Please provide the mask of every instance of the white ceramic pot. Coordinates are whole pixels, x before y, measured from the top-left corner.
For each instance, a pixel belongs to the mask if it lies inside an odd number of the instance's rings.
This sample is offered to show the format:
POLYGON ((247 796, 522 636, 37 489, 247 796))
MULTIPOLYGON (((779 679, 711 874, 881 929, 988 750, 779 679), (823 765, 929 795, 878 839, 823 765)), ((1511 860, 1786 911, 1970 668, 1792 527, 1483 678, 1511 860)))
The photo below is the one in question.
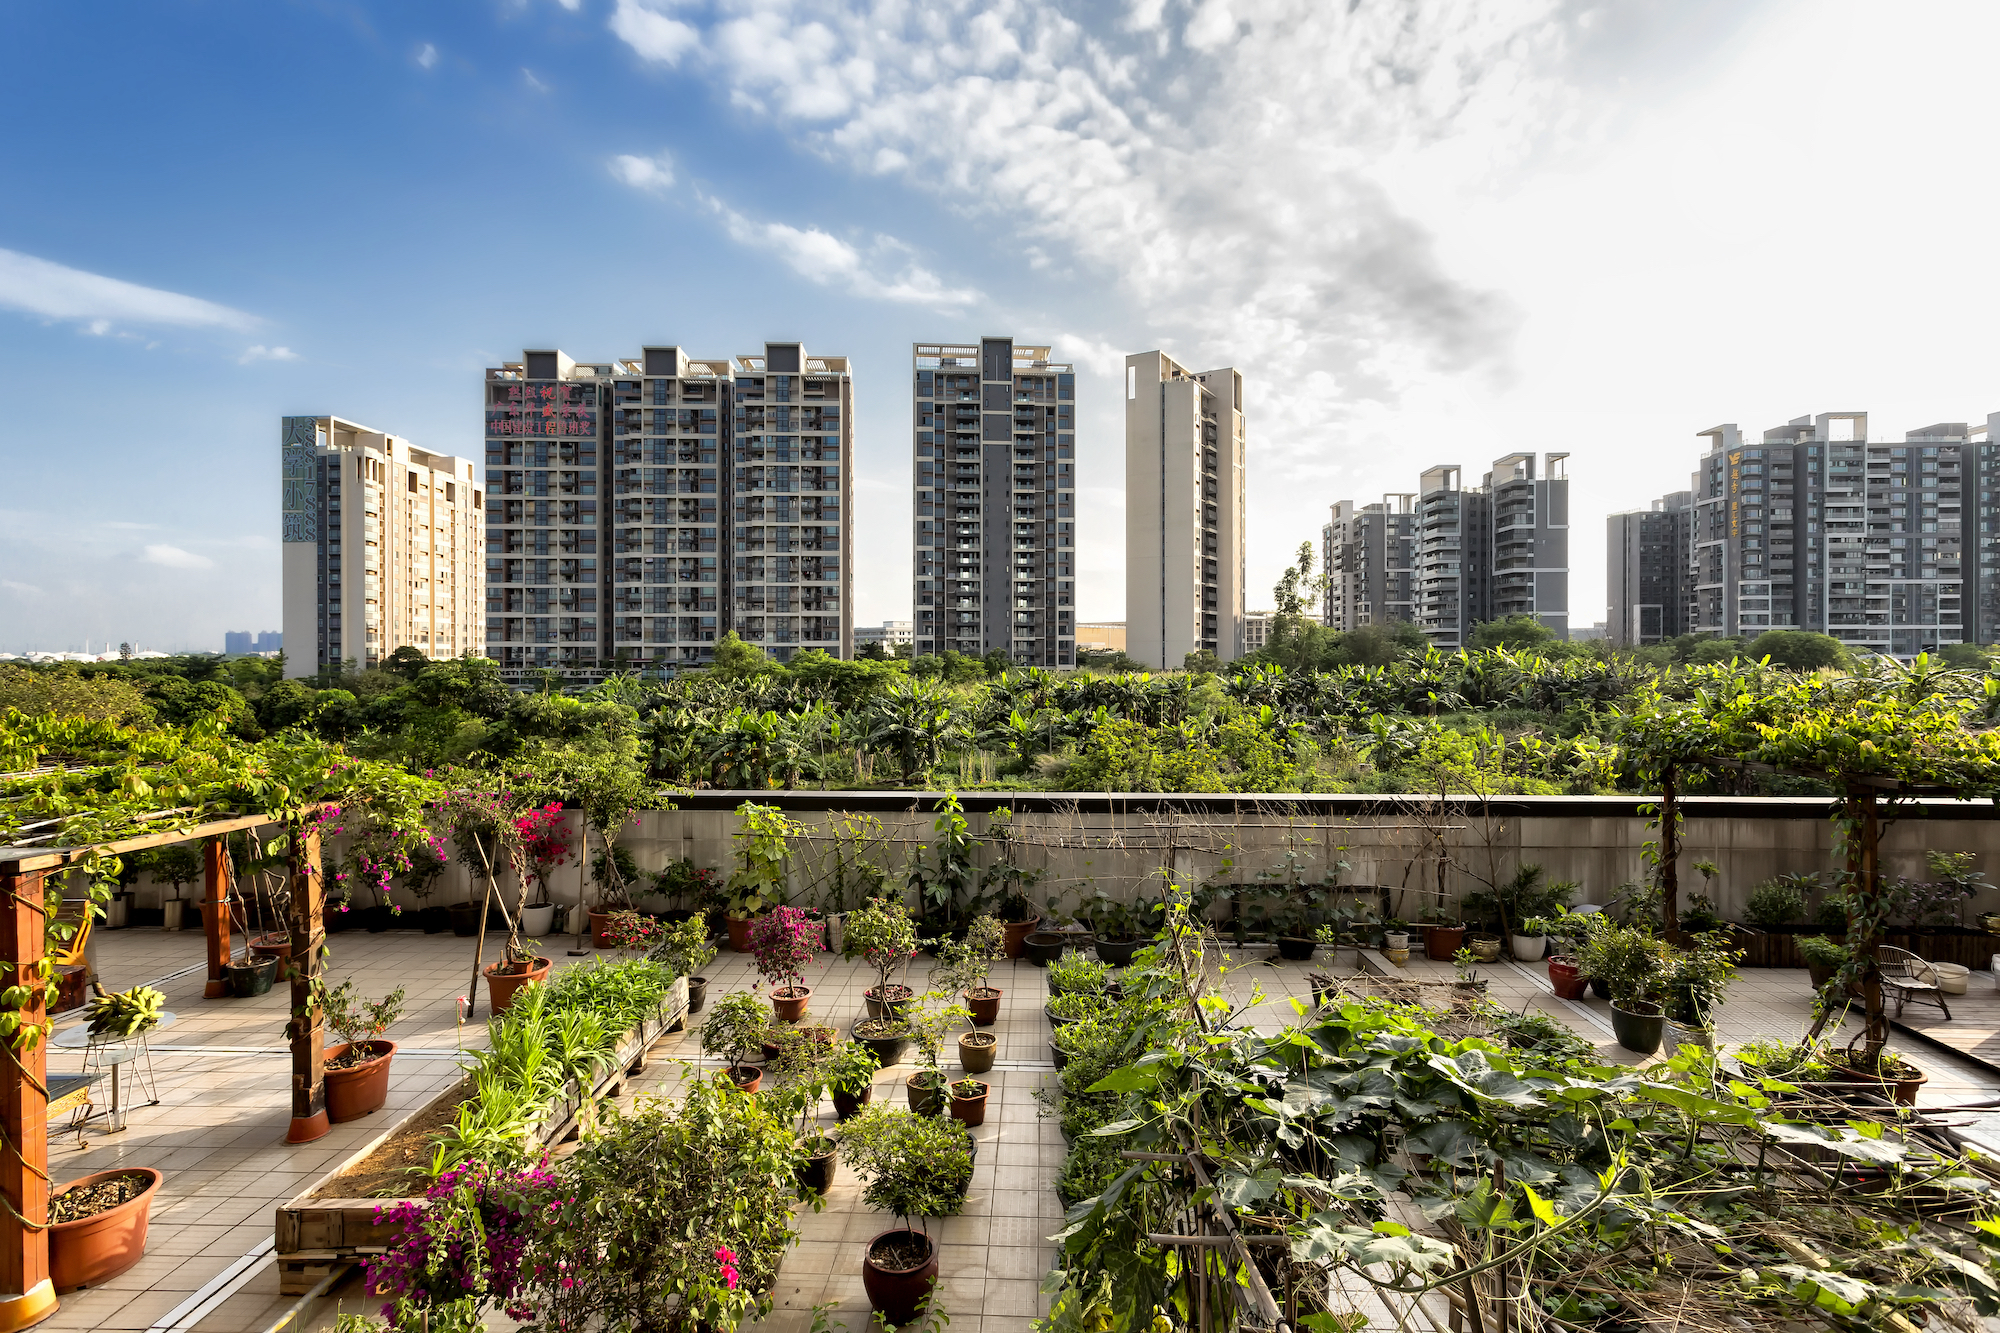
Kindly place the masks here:
POLYGON ((553 928, 556 908, 554 904, 544 904, 537 906, 528 906, 522 909, 521 922, 523 931, 531 937, 539 938, 547 936, 553 928))
POLYGON ((1936 969, 1939 980, 1939 988, 1943 993, 1951 995, 1966 995, 1969 979, 1970 969, 1962 965, 1945 962, 1938 962, 1931 965, 1936 969))
POLYGON ((1669 1020, 1667 1026, 1669 1035, 1677 1046, 1691 1046, 1713 1051, 1715 1047, 1715 1034, 1713 1028, 1697 1028, 1688 1026, 1669 1020))
POLYGON ((1409 944, 1409 934, 1405 932, 1385 932, 1385 949, 1407 948, 1409 944))
POLYGON ((186 902, 179 899, 169 899, 162 902, 163 916, 163 931, 178 931, 182 929, 186 902))
POLYGON ((1517 960, 1523 962, 1537 962, 1543 959, 1547 941, 1545 936, 1527 936, 1516 934, 1510 937, 1512 955, 1517 960))

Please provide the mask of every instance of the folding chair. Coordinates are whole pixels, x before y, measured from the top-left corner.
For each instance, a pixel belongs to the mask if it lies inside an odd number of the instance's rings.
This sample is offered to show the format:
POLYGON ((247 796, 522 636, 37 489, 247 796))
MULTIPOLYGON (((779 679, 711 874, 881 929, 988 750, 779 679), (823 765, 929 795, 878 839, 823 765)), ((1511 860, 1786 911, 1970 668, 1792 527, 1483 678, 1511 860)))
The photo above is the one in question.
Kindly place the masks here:
POLYGON ((1939 975, 1934 965, 1908 950, 1886 945, 1877 947, 1877 962, 1883 986, 1894 993, 1896 1001, 1896 1017, 1900 1018, 1906 1003, 1913 999, 1919 1002, 1937 1005, 1948 1021, 1952 1018, 1939 983, 1939 975))

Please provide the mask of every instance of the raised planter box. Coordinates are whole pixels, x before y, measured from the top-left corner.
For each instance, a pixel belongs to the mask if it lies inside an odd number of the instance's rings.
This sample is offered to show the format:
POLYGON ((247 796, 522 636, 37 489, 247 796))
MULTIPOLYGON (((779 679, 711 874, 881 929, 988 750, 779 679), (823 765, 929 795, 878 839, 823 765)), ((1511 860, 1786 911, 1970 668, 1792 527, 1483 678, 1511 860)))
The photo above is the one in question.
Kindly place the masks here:
MULTIPOLYGON (((1927 931, 1888 931, 1881 937, 1884 944, 1906 949, 1929 961, 1955 963, 1976 970, 1985 970, 1994 954, 2000 953, 2000 936, 1974 927, 1927 931)), ((1845 940, 1844 934, 1823 932, 1811 927, 1764 930, 1744 928, 1733 933, 1731 945, 1744 951, 1743 967, 1804 968, 1805 962, 1797 948, 1797 940, 1805 936, 1825 934, 1838 943, 1845 940)))
MULTIPOLYGON (((337 1265, 384 1253, 395 1238, 397 1227, 375 1222, 376 1210, 394 1206, 398 1198, 340 1196, 337 1187, 341 1177, 366 1161, 408 1125, 443 1107, 458 1105, 470 1090, 468 1080, 463 1079, 406 1115, 355 1152, 332 1173, 275 1210, 275 1244, 282 1295, 302 1295, 337 1265)), ((681 976, 660 1008, 620 1042, 610 1065, 587 1092, 575 1083, 549 1105, 534 1133, 542 1144, 553 1144, 569 1136, 586 1101, 617 1094, 626 1078, 642 1072, 651 1047, 682 1023, 687 1011, 687 979, 681 976)))

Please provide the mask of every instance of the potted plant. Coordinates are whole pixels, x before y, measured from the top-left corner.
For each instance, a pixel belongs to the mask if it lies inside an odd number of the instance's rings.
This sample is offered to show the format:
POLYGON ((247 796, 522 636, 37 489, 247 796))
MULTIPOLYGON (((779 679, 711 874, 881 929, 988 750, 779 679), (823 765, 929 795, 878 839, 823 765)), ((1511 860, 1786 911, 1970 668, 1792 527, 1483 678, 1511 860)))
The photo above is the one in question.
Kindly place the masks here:
POLYGON ((1086 994, 1101 994, 1109 988, 1112 971, 1109 965, 1084 953, 1072 950, 1063 954, 1048 965, 1048 988, 1051 996, 1077 993, 1086 994))
POLYGON ((1408 923, 1399 918, 1391 918, 1383 924, 1384 948, 1395 949, 1408 949, 1410 942, 1410 927, 1408 923))
POLYGON ((1604 982, 1610 993, 1614 1030, 1620 1045, 1639 1054, 1656 1053, 1664 1037, 1665 1012, 1657 1000, 1677 952, 1669 943, 1637 927, 1619 926, 1596 932, 1582 944, 1577 961, 1582 975, 1604 982))
POLYGON ((753 1093, 760 1087, 762 1071, 750 1062, 751 1055, 761 1048, 770 1020, 769 1012, 752 992, 738 991, 719 1001, 700 1029, 699 1037, 703 1050, 711 1056, 725 1060, 726 1073, 740 1090, 753 1093))
POLYGON ((1928 1081, 1928 1073, 1912 1062, 1886 1047, 1878 1049, 1871 1060, 1865 1046, 1858 1050, 1855 1045, 1866 1042, 1866 1031, 1857 1034, 1847 1049, 1828 1049, 1824 1056, 1831 1077, 1835 1082, 1870 1085, 1886 1090, 1894 1104, 1912 1107, 1920 1090, 1928 1081))
POLYGON ((603 932, 605 940, 622 955, 630 955, 651 950, 665 939, 665 926, 655 918, 635 910, 621 910, 607 915, 603 932))
POLYGON ((987 915, 972 919, 963 938, 941 942, 932 977, 938 988, 964 999, 974 1026, 989 1026, 996 1022, 1003 991, 988 984, 991 968, 1004 954, 1004 926, 995 916, 987 915))
POLYGON ((1052 997, 1044 1004, 1045 1013, 1053 1027, 1059 1028, 1065 1025, 1092 1017, 1102 1012, 1106 1005, 1106 995, 1081 992, 1070 992, 1052 997))
POLYGON ((600 949, 615 947, 608 932, 609 923, 618 913, 632 910, 629 886, 642 877, 632 852, 622 845, 615 843, 601 849, 590 858, 590 878, 597 887, 597 905, 587 911, 588 930, 593 939, 593 947, 600 949))
POLYGON ((572 848, 564 822, 562 802, 551 802, 546 805, 529 809, 514 821, 522 841, 525 858, 525 868, 532 885, 532 896, 522 910, 522 929, 533 938, 550 934, 554 924, 555 905, 550 895, 548 879, 554 870, 568 863, 572 848))
POLYGON ((822 926, 799 908, 778 906, 752 921, 747 938, 759 973, 772 985, 772 1004, 780 1022, 795 1023, 803 1019, 812 991, 804 983, 803 970, 815 961, 822 946, 822 926))
POLYGON ((438 881, 450 863, 440 842, 420 842, 408 848, 408 867, 398 877, 402 886, 418 903, 417 917, 422 930, 428 934, 440 934, 450 928, 450 914, 446 908, 428 904, 438 881))
POLYGON ((1694 934, 1689 946, 1669 959, 1662 985, 1669 1026, 1678 1044, 1714 1049, 1713 1015, 1722 1003, 1743 953, 1726 948, 1727 936, 1722 930, 1694 934))
POLYGON ((1003 929, 1003 951, 1007 958, 1019 958, 1023 956, 1025 939, 1040 925, 1040 914, 1033 909, 1024 892, 1011 892, 1003 898, 999 912, 1003 929))
POLYGON ((123 992, 108 993, 93 1000, 88 1011, 87 1029, 92 1039, 103 1044, 126 1041, 157 1026, 164 1011, 165 995, 153 987, 140 985, 123 992))
POLYGON ((822 1068, 833 1099, 837 1120, 848 1121, 871 1101, 874 1077, 880 1067, 874 1053, 864 1043, 851 1041, 836 1046, 826 1059, 822 1068))
POLYGON ((877 974, 877 985, 863 992, 869 1018, 890 1018, 900 1015, 914 993, 911 988, 891 980, 917 952, 917 934, 908 910, 898 899, 871 898, 867 906, 850 914, 847 933, 848 955, 861 957, 877 974))
POLYGON ((1134 905, 1116 899, 1103 889, 1098 889, 1091 897, 1086 914, 1091 931, 1095 938, 1095 949, 1099 959, 1112 966, 1122 967, 1129 964, 1133 956, 1145 943, 1137 931, 1138 912, 1134 905))
POLYGON ((1834 977, 1846 964, 1852 954, 1847 946, 1821 935, 1801 936, 1797 941, 1797 948, 1806 965, 1814 991, 1823 990, 1834 977))
POLYGON ((939 1270, 937 1241, 910 1223, 961 1212, 972 1177, 972 1154, 968 1135, 959 1122, 876 1106, 847 1123, 841 1142, 841 1157, 866 1183, 862 1198, 870 1206, 893 1214, 901 1226, 875 1235, 865 1251, 863 1277, 871 1305, 891 1326, 908 1323, 929 1296, 939 1270))
POLYGON ((123 1167, 83 1176, 52 1191, 48 1205, 48 1277, 58 1294, 98 1285, 132 1268, 144 1254, 151 1206, 163 1178, 160 1170, 144 1167, 123 1167))
POLYGON ((739 825, 734 835, 741 864, 729 877, 724 889, 725 913, 731 948, 739 952, 749 952, 749 925, 756 916, 783 900, 790 839, 799 831, 779 808, 747 801, 738 807, 739 825))
POLYGON ((1768 929, 1793 926, 1805 922, 1809 915, 1807 891, 1818 887, 1821 881, 1817 875, 1802 874, 1777 876, 1754 887, 1745 899, 1744 920, 1751 925, 1768 929))
POLYGON ((331 1123, 345 1123, 372 1113, 385 1105, 395 1044, 379 1037, 402 1016, 407 990, 400 986, 376 1002, 363 1000, 351 978, 328 990, 322 980, 316 983, 316 999, 328 1025, 343 1041, 325 1053, 324 1070, 327 1116, 331 1123))
POLYGON ((775 1086, 766 1093, 796 1116, 796 1135, 800 1160, 796 1172, 796 1182, 802 1198, 811 1194, 823 1195, 833 1184, 836 1161, 836 1141, 814 1118, 829 1085, 826 1069, 835 1052, 832 1029, 780 1026, 775 1049, 767 1042, 765 1073, 773 1078, 775 1086))
POLYGON ((1530 916, 1519 922, 1516 933, 1510 937, 1510 947, 1512 955, 1517 961, 1526 962, 1541 961, 1546 951, 1551 922, 1546 917, 1530 916))
POLYGON ((223 966, 224 980, 230 993, 238 998, 247 998, 269 993, 276 978, 281 964, 280 957, 269 954, 260 954, 247 950, 242 960, 229 962, 223 966))
POLYGON ((1426 957, 1435 961, 1451 961, 1464 942, 1465 930, 1463 924, 1435 909, 1427 914, 1422 926, 1426 957))
POLYGON ((990 1089, 988 1084, 968 1076, 950 1084, 950 1114, 953 1119, 970 1128, 983 1125, 990 1089))
POLYGON ((922 1114, 942 1113, 947 1097, 947 1079, 941 1069, 941 1056, 944 1039, 956 1026, 969 1020, 969 1013, 963 1004, 943 1002, 949 998, 944 991, 925 992, 908 1017, 907 1024, 911 1040, 917 1048, 920 1068, 907 1079, 906 1094, 912 1109, 922 1114))
POLYGON ((551 958, 532 954, 533 941, 511 942, 503 959, 487 966, 484 971, 489 990, 490 1008, 494 1014, 504 1013, 512 1005, 517 994, 524 986, 545 981, 552 967, 551 958))
POLYGON ((717 951, 710 939, 706 917, 697 914, 665 929, 655 951, 662 961, 677 974, 688 978, 689 1014, 700 1013, 705 1005, 706 977, 699 974, 715 959, 717 951))
POLYGON ((1499 961, 1502 945, 1501 937, 1494 934, 1476 932, 1468 934, 1464 948, 1468 949, 1478 961, 1489 962, 1499 961))

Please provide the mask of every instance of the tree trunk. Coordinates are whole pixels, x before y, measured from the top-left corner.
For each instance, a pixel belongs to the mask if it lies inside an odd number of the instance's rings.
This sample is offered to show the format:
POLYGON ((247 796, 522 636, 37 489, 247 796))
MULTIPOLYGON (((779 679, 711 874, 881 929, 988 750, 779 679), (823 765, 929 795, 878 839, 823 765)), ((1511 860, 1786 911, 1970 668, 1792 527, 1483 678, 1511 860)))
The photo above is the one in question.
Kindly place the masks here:
POLYGON ((1661 798, 1657 807, 1660 826, 1660 878, 1662 927, 1670 939, 1678 935, 1678 859, 1680 848, 1677 774, 1672 764, 1663 766, 1661 798))

